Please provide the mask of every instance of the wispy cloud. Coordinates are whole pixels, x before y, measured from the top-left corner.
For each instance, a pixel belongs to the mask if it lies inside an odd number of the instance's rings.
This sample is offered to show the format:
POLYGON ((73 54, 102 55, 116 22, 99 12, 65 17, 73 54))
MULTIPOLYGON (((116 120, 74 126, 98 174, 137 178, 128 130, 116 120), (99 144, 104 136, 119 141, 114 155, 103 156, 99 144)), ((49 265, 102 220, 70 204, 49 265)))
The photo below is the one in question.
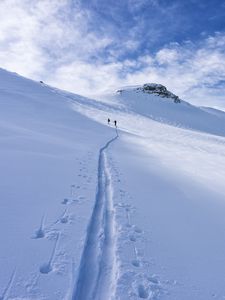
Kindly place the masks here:
POLYGON ((142 84, 146 82, 156 82, 164 84, 172 91, 176 93, 183 98, 200 105, 210 105, 217 107, 225 108, 225 35, 218 34, 213 37, 209 37, 199 43, 195 44, 187 42, 182 45, 174 43, 157 51, 154 55, 142 55, 135 59, 127 59, 121 62, 112 62, 106 64, 102 62, 94 63, 73 63, 66 65, 60 67, 51 79, 51 83, 75 91, 79 91, 84 94, 90 95, 102 92, 106 89, 113 89, 125 85, 142 84))
POLYGON ((107 36, 100 38, 94 31, 90 29, 90 14, 87 10, 79 8, 79 3, 75 4, 68 0, 62 0, 58 1, 50 0, 43 1, 29 0, 3 0, 0 4, 0 26, 1 30, 0 37, 0 51, 1 65, 10 69, 14 68, 24 74, 31 76, 45 74, 48 67, 52 70, 59 65, 72 60, 90 60, 93 55, 109 45, 112 41, 107 36))
MULTIPOLYGON (((141 84, 147 82, 156 82, 164 84, 172 91, 187 100, 200 104, 211 105, 225 108, 225 59, 225 34, 221 32, 208 34, 207 30, 200 35, 198 39, 175 38, 179 32, 182 22, 184 23, 188 20, 177 14, 190 7, 178 1, 172 1, 165 6, 165 0, 128 0, 115 3, 103 0, 78 1, 66 0, 1 0, 0 5, 0 57, 1 67, 17 72, 25 76, 38 80, 43 80, 53 85, 79 93, 89 95, 100 93, 107 89, 113 89, 123 85, 134 84, 141 84)), ((189 24, 182 29, 188 30, 189 24)))

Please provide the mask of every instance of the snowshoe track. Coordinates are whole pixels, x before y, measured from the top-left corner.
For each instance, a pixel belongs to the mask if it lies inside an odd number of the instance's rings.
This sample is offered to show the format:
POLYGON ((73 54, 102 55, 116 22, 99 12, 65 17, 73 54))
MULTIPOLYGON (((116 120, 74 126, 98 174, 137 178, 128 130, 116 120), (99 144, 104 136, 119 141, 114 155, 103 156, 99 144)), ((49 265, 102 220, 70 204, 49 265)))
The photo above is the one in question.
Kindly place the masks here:
POLYGON ((116 136, 105 144, 106 145, 100 149, 99 153, 98 168, 98 183, 95 204, 87 231, 86 239, 80 265, 79 272, 73 295, 72 300, 99 300, 112 299, 115 294, 117 275, 116 239, 116 235, 115 216, 113 206, 113 194, 112 189, 111 176, 108 164, 106 153, 107 148, 119 137, 116 131, 116 136))

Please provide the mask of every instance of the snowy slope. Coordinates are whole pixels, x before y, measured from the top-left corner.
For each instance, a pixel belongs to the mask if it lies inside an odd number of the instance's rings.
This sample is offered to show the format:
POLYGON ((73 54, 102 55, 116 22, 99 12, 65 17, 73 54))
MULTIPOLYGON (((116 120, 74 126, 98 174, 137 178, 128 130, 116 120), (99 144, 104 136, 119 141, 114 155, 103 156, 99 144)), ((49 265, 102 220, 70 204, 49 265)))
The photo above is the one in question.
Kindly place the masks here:
POLYGON ((190 104, 186 102, 181 100, 181 103, 174 103, 174 99, 168 98, 163 98, 155 94, 144 93, 142 90, 139 89, 142 88, 138 86, 134 88, 128 88, 120 90, 121 91, 105 97, 112 101, 123 104, 126 109, 135 113, 137 113, 157 121, 162 122, 167 124, 184 128, 191 129, 224 136, 225 134, 225 113, 221 111, 207 109, 203 107, 197 107, 190 104))
POLYGON ((115 135, 114 131, 105 128, 73 111, 70 104, 66 99, 58 96, 48 88, 26 79, 1 71, 0 126, 1 137, 0 141, 1 199, 0 226, 2 230, 1 247, 0 294, 3 299, 63 299, 68 294, 72 294, 75 283, 75 278, 81 257, 87 224, 90 218, 94 204, 97 181, 96 167, 98 163, 99 149, 111 138, 115 135))
POLYGON ((127 88, 121 93, 104 95, 97 100, 86 98, 37 83, 0 69, 0 164, 1 168, 0 197, 1 204, 0 226, 2 230, 0 256, 0 299, 69 299, 73 300, 138 299, 205 299, 223 299, 225 295, 224 265, 225 261, 225 188, 224 184, 225 170, 225 113, 208 108, 195 107, 183 101, 175 103, 170 99, 142 92, 135 87, 127 88), (118 132, 113 125, 106 126, 107 117, 118 120, 118 132))

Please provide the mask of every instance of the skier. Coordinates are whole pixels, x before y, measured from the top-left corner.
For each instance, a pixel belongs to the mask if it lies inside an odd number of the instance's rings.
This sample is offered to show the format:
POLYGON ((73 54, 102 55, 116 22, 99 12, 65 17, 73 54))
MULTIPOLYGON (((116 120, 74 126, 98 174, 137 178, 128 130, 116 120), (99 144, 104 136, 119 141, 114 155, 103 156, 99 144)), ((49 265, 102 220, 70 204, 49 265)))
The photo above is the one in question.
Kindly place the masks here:
POLYGON ((110 123, 110 119, 108 117, 108 126, 110 123))
POLYGON ((117 127, 117 122, 118 121, 114 120, 115 127, 117 127))

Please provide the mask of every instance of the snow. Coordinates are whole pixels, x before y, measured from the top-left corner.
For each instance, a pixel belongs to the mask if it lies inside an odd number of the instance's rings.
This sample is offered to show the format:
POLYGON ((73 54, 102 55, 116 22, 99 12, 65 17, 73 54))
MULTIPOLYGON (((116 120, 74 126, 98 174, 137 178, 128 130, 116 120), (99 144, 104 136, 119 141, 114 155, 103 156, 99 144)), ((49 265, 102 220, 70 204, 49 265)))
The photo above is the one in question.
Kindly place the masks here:
POLYGON ((118 138, 118 134, 114 138, 107 142, 105 146, 100 149, 98 167, 98 183, 95 204, 90 222, 88 226, 86 240, 80 265, 79 276, 78 274, 77 285, 72 299, 109 299, 114 296, 114 291, 112 294, 112 284, 115 289, 116 270, 116 260, 114 256, 116 246, 115 227, 115 214, 112 201, 113 201, 111 178, 107 164, 105 152, 110 145, 112 143, 118 138), (88 272, 92 269, 92 273, 88 272))
POLYGON ((114 130, 110 130, 74 112, 66 99, 56 95, 51 89, 31 81, 1 71, 1 95, 1 137, 0 141, 1 187, 1 207, 0 226, 2 230, 1 249, 0 294, 4 299, 8 299, 4 294, 5 287, 9 284, 12 272, 16 272, 9 294, 9 299, 63 299, 67 293, 72 293, 75 282, 75 278, 73 274, 77 272, 85 238, 86 227, 93 209, 97 179, 96 171, 99 149, 109 138, 114 136, 114 130))
POLYGON ((169 99, 127 88, 120 94, 103 95, 96 100, 87 98, 54 88, 42 83, 32 81, 0 69, 0 197, 1 201, 0 220, 1 236, 0 259, 0 299, 86 300, 165 299, 200 300, 225 298, 225 278, 224 274, 225 254, 225 200, 225 114, 217 110, 193 106, 186 102, 175 103, 169 99), (108 118, 118 121, 118 130, 106 124, 108 118))

